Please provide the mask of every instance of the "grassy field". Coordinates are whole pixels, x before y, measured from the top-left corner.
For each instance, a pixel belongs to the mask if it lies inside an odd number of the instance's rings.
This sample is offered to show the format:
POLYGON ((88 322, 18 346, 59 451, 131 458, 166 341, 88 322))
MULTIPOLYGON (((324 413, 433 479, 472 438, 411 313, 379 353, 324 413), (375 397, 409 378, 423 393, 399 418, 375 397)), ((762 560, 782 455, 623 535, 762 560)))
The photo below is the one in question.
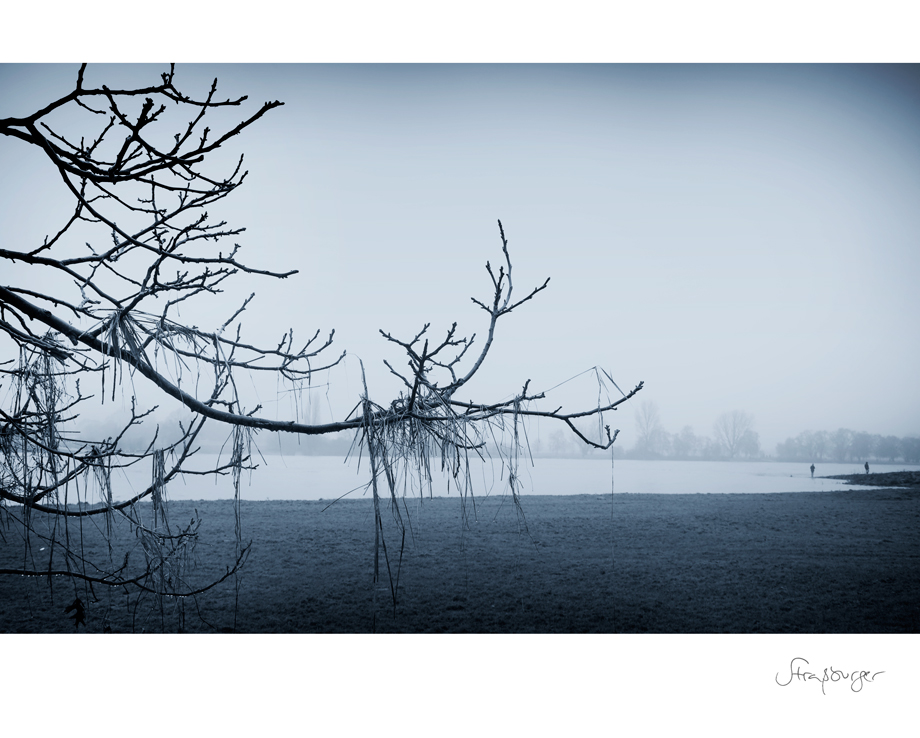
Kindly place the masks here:
MULTIPOLYGON (((194 632, 309 633, 421 632, 822 633, 917 632, 920 626, 920 493, 918 489, 894 488, 789 494, 568 496, 524 498, 527 531, 509 499, 487 498, 467 507, 466 526, 456 497, 408 502, 413 521, 399 573, 398 602, 394 611, 383 555, 380 582, 373 584, 374 510, 369 500, 317 501, 243 502, 243 537, 254 541, 251 555, 236 584, 232 578, 186 605, 186 630, 194 632)), ((74 632, 74 624, 62 611, 75 597, 73 582, 0 576, 0 621, 5 632, 74 632)), ((177 631, 174 604, 168 603, 164 619, 150 598, 137 606, 120 592, 95 588, 95 597, 80 583, 77 592, 87 605, 86 632, 177 631)), ((234 520, 231 501, 171 502, 171 520, 186 520, 197 507, 203 518, 199 573, 204 578, 220 573, 232 561, 234 520)), ((15 530, 9 529, 0 545, 0 566, 10 566, 23 551, 15 530)), ((384 517, 387 548, 394 576, 401 541, 390 511, 384 517)))

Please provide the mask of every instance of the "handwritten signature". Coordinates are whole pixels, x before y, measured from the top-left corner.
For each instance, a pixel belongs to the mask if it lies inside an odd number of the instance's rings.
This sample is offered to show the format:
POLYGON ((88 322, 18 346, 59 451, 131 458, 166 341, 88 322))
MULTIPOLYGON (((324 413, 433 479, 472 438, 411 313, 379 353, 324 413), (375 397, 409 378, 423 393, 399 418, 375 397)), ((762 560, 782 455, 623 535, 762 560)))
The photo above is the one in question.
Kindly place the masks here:
POLYGON ((828 682, 844 682, 849 681, 851 691, 860 693, 866 683, 873 682, 878 675, 886 672, 882 671, 874 672, 866 670, 853 671, 848 673, 831 667, 825 669, 820 673, 809 671, 803 671, 802 664, 809 665, 807 659, 796 657, 791 660, 789 668, 789 678, 785 683, 781 682, 779 673, 776 674, 775 681, 781 687, 789 686, 794 680, 803 681, 815 680, 820 682, 822 694, 826 694, 824 685, 828 682))

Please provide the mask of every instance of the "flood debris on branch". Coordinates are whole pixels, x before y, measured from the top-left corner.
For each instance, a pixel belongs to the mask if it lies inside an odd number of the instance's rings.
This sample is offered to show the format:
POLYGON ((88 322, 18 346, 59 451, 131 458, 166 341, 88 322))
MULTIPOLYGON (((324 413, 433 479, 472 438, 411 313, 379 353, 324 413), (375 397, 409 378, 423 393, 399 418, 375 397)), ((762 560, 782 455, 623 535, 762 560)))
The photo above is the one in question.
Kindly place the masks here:
POLYGON ((352 454, 367 460, 375 513, 375 581, 381 577, 381 553, 394 606, 407 530, 412 531, 406 496, 431 491, 432 466, 449 475, 465 511, 472 505, 471 460, 497 455, 508 493, 520 510, 520 461, 527 455, 526 420, 537 418, 560 422, 590 447, 609 449, 617 438, 603 418, 643 387, 574 412, 539 409, 547 394, 529 390, 530 379, 513 398, 493 403, 462 399, 460 392, 483 366, 495 339, 497 322, 547 289, 549 279, 520 296, 514 290, 508 241, 500 221, 501 264, 485 266, 492 288, 485 299, 470 298, 488 316, 484 338, 458 335, 455 322, 440 339, 432 338, 428 324, 407 341, 381 330, 384 340, 402 350, 407 368, 386 367, 402 381, 402 391, 388 403, 377 403, 365 388, 352 414, 326 424, 266 417, 260 405, 247 406, 238 384, 249 371, 273 375, 295 394, 309 390, 315 377, 338 366, 346 354, 331 351, 335 331, 314 330, 305 341, 289 328, 266 346, 245 338, 242 320, 255 292, 218 325, 206 330, 182 320, 178 310, 219 295, 230 280, 288 279, 298 272, 264 270, 245 261, 237 239, 244 229, 209 219, 208 210, 241 187, 247 175, 242 154, 227 173, 207 166, 214 151, 227 148, 282 102, 266 102, 249 114, 228 119, 248 98, 222 99, 216 80, 201 97, 179 91, 174 65, 154 84, 120 90, 88 82, 84 64, 71 91, 33 112, 0 119, 0 133, 40 153, 35 165, 53 168, 73 207, 41 242, 0 248, 0 259, 14 266, 15 282, 0 284, 0 526, 4 548, 21 543, 20 563, 0 568, 0 576, 42 576, 72 589, 74 627, 84 624, 105 590, 132 595, 136 614, 149 605, 163 629, 183 627, 189 602, 224 581, 237 579, 253 543, 245 540, 240 504, 240 474, 253 468, 252 441, 258 431, 314 435, 353 432, 352 454), (182 524, 169 518, 168 486, 186 474, 231 475, 234 491, 235 549, 219 576, 197 577, 199 517, 182 524), (150 425, 157 406, 140 408, 135 386, 143 381, 188 408, 192 419, 163 436, 155 423, 143 448, 129 448, 124 437, 150 425), (83 413, 91 404, 113 403, 120 394, 131 401, 120 431, 103 438, 86 434, 83 413), (225 425, 230 453, 206 471, 191 464, 204 423, 225 425), (127 496, 115 494, 126 468, 150 467, 150 485, 127 496), (397 527, 399 551, 386 549, 384 503, 397 527), (89 527, 108 542, 103 552, 83 546, 89 527), (584 431, 583 419, 597 420, 597 435, 584 431), (216 128, 204 124, 206 116, 220 118, 216 128))

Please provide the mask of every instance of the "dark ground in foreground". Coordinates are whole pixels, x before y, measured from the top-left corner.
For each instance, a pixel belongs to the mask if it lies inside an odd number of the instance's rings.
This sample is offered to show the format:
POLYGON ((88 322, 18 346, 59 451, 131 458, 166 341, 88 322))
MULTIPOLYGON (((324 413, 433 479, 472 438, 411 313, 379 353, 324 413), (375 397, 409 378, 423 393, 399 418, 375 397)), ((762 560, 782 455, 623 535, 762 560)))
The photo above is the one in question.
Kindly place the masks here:
MULTIPOLYGON (((408 502, 414 533, 407 533, 394 613, 383 553, 380 559, 381 581, 373 585, 374 545, 373 507, 369 500, 318 501, 243 502, 243 536, 255 543, 239 582, 238 608, 234 620, 234 579, 186 604, 186 630, 194 632, 236 631, 258 633, 396 632, 849 633, 918 632, 920 622, 920 489, 891 488, 783 494, 566 496, 523 498, 528 534, 509 499, 489 498, 467 506, 468 529, 462 525, 461 504, 457 497, 408 502)), ((63 610, 75 597, 73 583, 55 581, 52 595, 47 578, 1 577, 0 582, 0 630, 7 632, 75 632, 63 610)), ((97 602, 81 583, 77 590, 87 607, 86 632, 178 631, 174 602, 167 603, 163 619, 149 597, 132 610, 123 593, 95 588, 97 602)), ((171 502, 171 519, 185 521, 196 507, 203 517, 200 575, 215 575, 232 562, 234 521, 231 502, 171 502)), ((394 578, 401 541, 391 512, 384 511, 386 545, 394 578)), ((7 529, 0 545, 0 566, 8 566, 22 550, 17 534, 7 529)))

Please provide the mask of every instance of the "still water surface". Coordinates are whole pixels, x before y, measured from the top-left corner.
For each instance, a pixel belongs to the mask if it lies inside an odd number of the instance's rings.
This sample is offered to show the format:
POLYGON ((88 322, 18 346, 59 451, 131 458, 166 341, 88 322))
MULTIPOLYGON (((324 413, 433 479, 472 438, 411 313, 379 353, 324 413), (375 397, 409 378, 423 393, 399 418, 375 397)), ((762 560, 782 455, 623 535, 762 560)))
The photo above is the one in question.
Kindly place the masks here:
MULTIPOLYGON (((548 495, 593 494, 618 494, 698 494, 830 491, 851 487, 839 481, 821 478, 827 475, 852 474, 864 471, 859 464, 818 464, 813 480, 807 464, 769 462, 657 461, 617 460, 613 469, 609 460, 535 459, 533 465, 521 463, 520 471, 524 494, 548 495)), ((257 471, 244 473, 241 489, 242 499, 255 500, 334 499, 343 495, 357 499, 372 494, 364 489, 369 477, 366 457, 360 467, 353 461, 344 464, 342 457, 266 456, 257 471)), ((168 499, 205 500, 230 498, 234 495, 230 475, 216 479, 194 476, 171 482, 167 488, 168 499)), ((475 465, 474 495, 501 494, 507 491, 507 472, 497 463, 475 465)), ((116 500, 126 499, 149 486, 151 473, 148 467, 113 474, 113 486, 116 500)), ((457 487, 438 473, 431 492, 435 496, 457 496, 457 487)), ((870 470, 880 472, 920 469, 917 465, 876 465, 870 470)), ((198 465, 213 463, 217 457, 202 455, 198 465)), ((411 484, 405 489, 408 496, 418 496, 411 484)))

